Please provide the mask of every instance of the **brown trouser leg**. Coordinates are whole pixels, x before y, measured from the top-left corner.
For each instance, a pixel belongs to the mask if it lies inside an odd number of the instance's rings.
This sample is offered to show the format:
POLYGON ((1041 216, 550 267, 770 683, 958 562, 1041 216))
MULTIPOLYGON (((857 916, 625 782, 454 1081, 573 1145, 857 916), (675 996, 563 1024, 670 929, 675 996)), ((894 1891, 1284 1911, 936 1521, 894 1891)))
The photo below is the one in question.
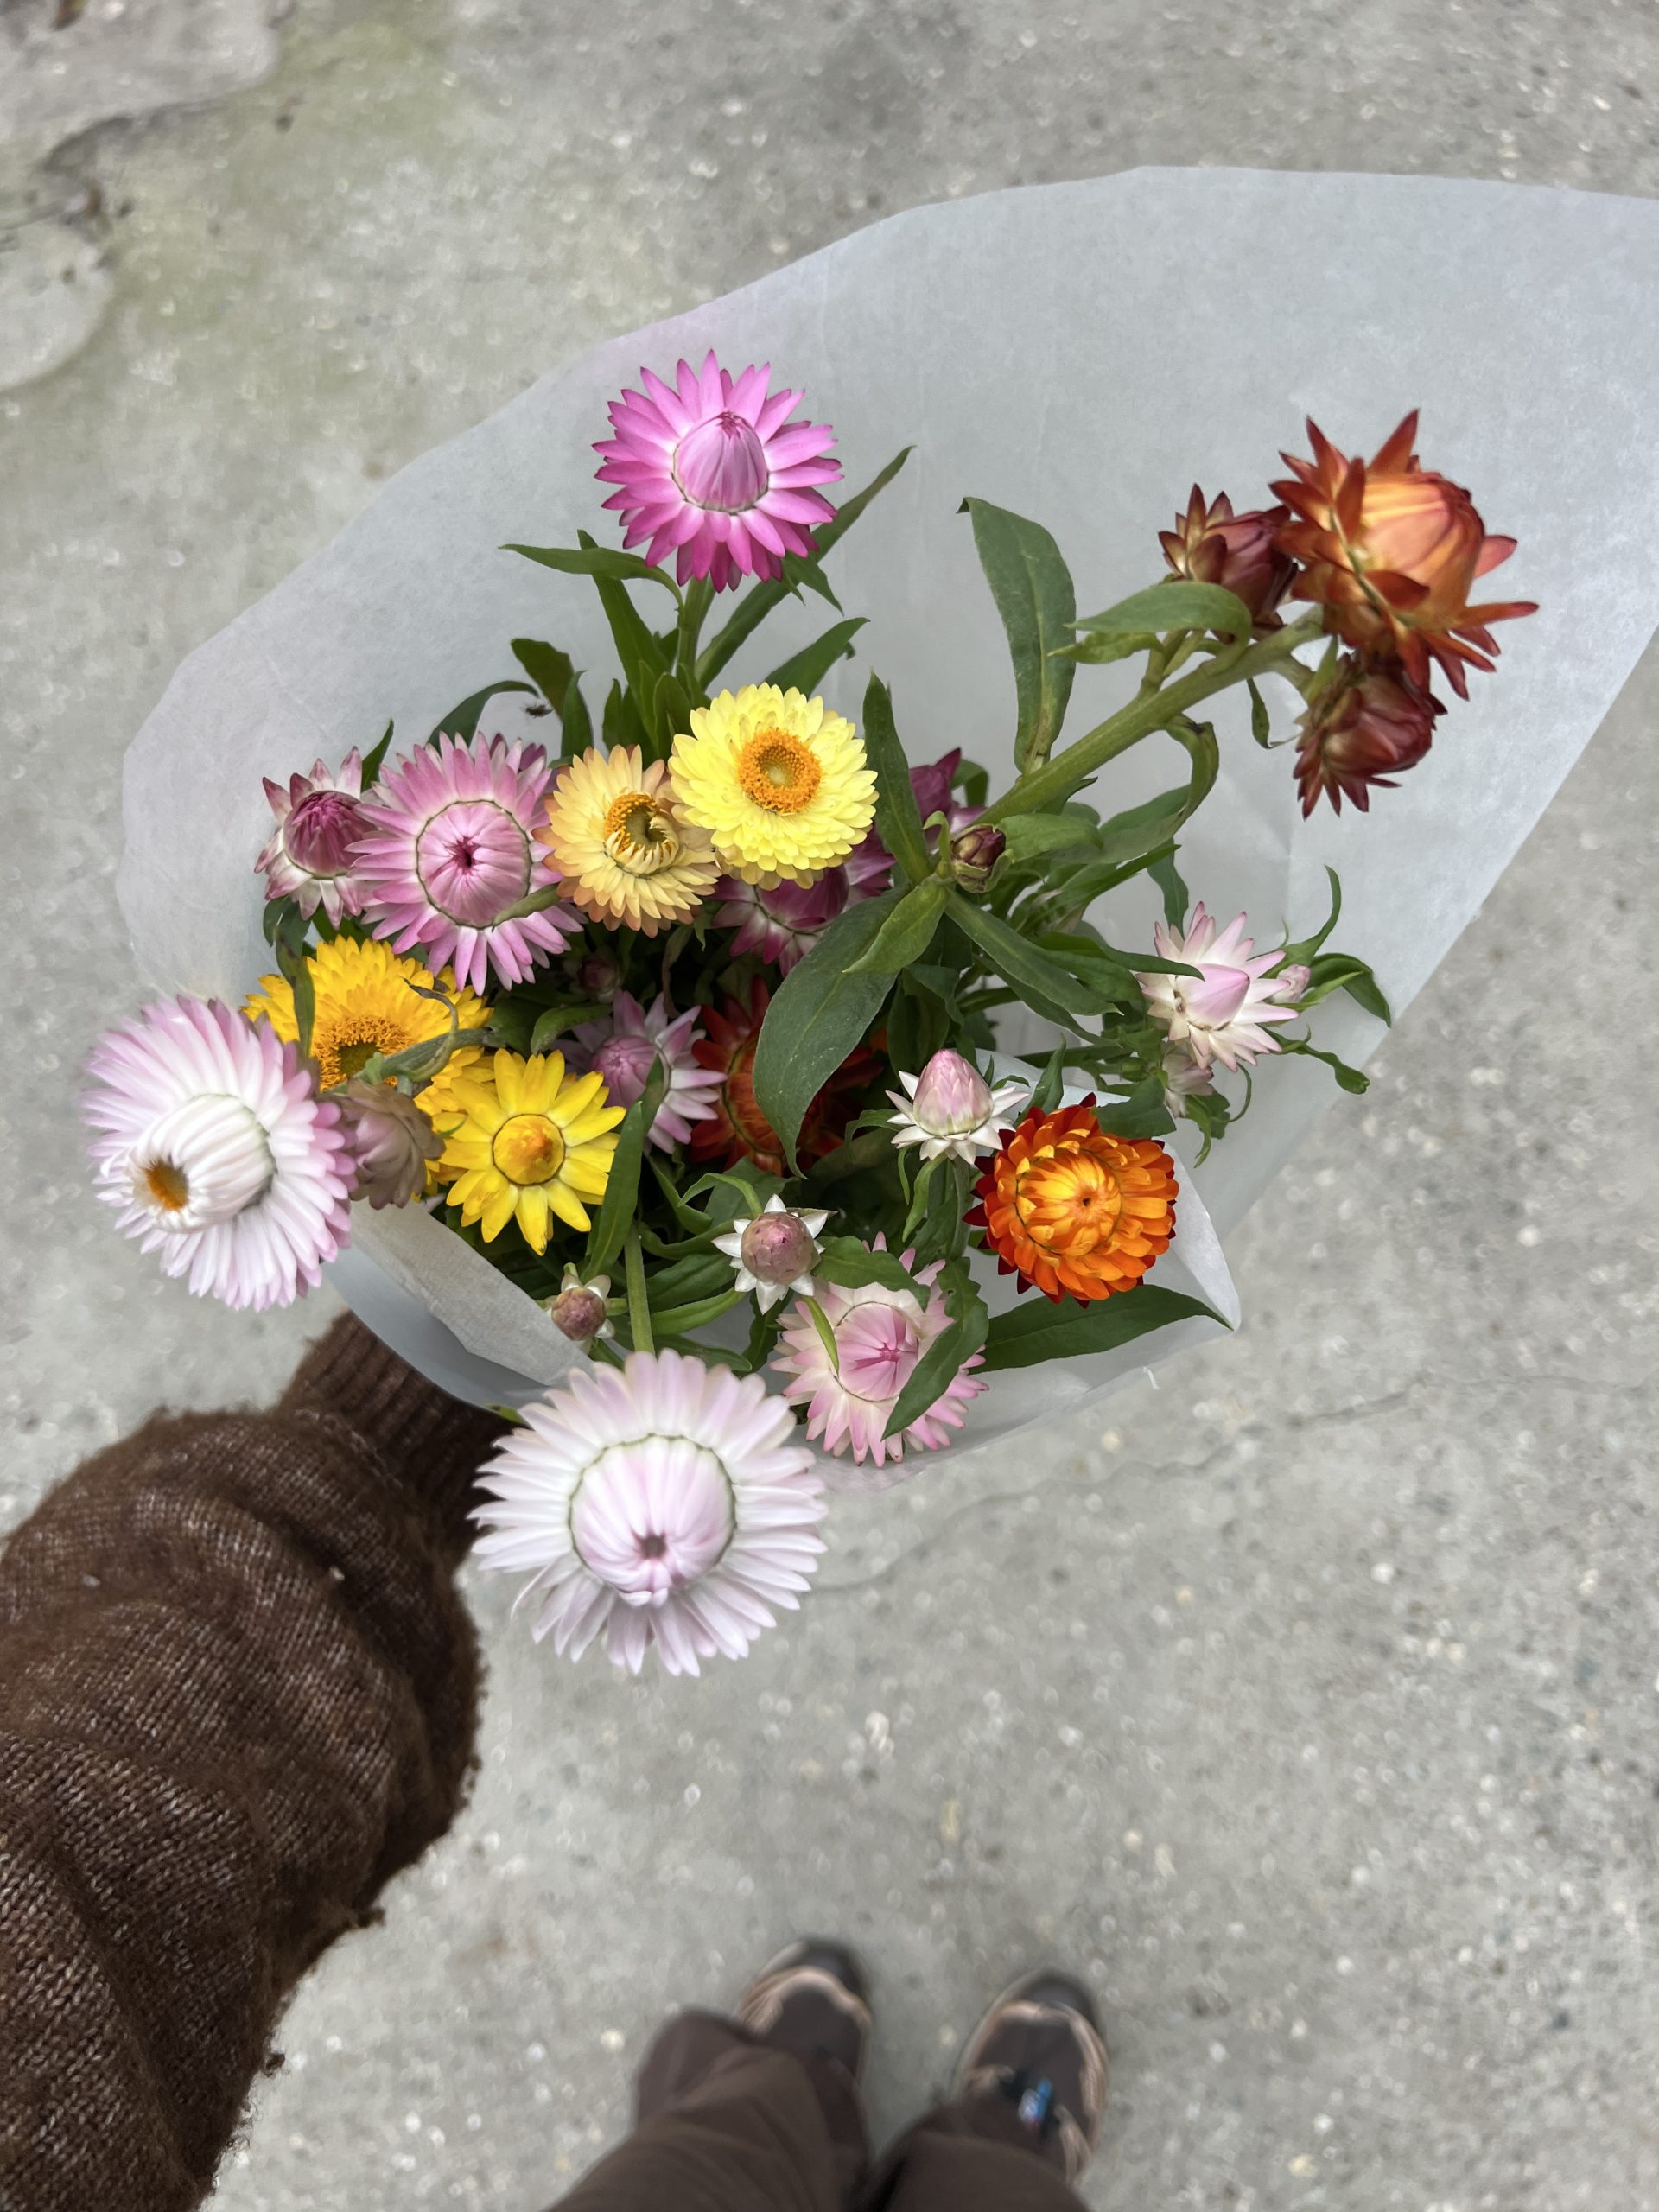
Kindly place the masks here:
POLYGON ((645 2060, 637 2085, 635 2132, 562 2199, 558 2212, 844 2212, 868 2163, 868 2145, 855 2086, 843 2069, 829 2061, 804 2060, 763 2044, 731 2021, 694 2010, 678 2015, 662 2030, 645 2060))
POLYGON ((671 2019, 652 2044, 638 2078, 635 2133, 590 2171, 558 2207, 558 2212, 845 2212, 855 2205, 865 2212, 1080 2212, 1079 2202, 1058 2169, 1034 2154, 1010 2107, 981 2101, 944 2106, 925 2118, 889 2151, 867 2182, 868 2144, 856 2089, 844 2070, 828 2061, 804 2060, 766 2045, 726 2018, 690 2011, 671 2019))

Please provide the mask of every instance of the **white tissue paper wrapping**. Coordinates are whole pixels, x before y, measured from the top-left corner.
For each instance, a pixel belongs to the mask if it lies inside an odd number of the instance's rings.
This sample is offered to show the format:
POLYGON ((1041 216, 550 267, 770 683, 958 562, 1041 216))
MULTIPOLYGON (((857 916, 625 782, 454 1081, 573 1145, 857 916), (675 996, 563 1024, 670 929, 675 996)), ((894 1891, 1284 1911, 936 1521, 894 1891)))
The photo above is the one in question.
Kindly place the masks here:
MULTIPOLYGON (((546 637, 607 681, 613 657, 592 588, 496 549, 607 533, 594 474, 607 404, 646 363, 662 372, 713 346, 728 366, 767 360, 836 431, 849 491, 912 442, 910 464, 829 561, 844 607, 872 618, 825 694, 855 721, 868 671, 885 677, 912 760, 961 746, 1002 785, 1010 769, 1013 678, 959 501, 972 493, 1042 521, 1069 559, 1083 612, 1105 607, 1161 573, 1156 539, 1195 480, 1243 507, 1265 503, 1279 448, 1304 451, 1306 412, 1344 449, 1369 454, 1418 404, 1425 462, 1471 487, 1490 527, 1521 540, 1494 593, 1538 600, 1540 614, 1502 628, 1503 658, 1443 720, 1432 754, 1364 815, 1298 817, 1288 752, 1259 750, 1232 701, 1223 702, 1221 781, 1181 840, 1185 880, 1224 918, 1245 907, 1259 944, 1313 927, 1326 912, 1325 862, 1338 866, 1345 902, 1335 944, 1370 960, 1396 1012, 1408 1003, 1481 902, 1608 709, 1659 618, 1659 384, 1652 372, 1659 207, 1632 200, 1431 179, 1148 170, 922 208, 874 226, 702 309, 598 347, 400 474, 340 537, 185 662, 128 753, 120 897, 143 969, 156 985, 238 1001, 269 963, 253 859, 270 828, 260 781, 339 758, 395 721, 397 745, 416 742, 455 701, 516 671, 509 638, 546 637)), ((516 1402, 565 1373, 573 1354, 532 1301, 426 1213, 359 1208, 332 1281, 377 1332, 448 1389, 481 1402, 516 1402)), ((1155 1276, 1238 1318, 1220 1242, 1337 1091, 1323 1067, 1297 1060, 1259 1068, 1254 1110, 1183 1183, 1178 1236, 1155 1276)), ((1111 1354, 1001 1375, 969 1409, 959 1450, 1095 1400, 1125 1375, 1217 1332, 1188 1321, 1111 1354)), ((1114 766, 1091 795, 1115 810, 1183 779, 1185 759, 1156 738, 1114 766)), ((828 608, 787 602, 731 681, 752 680, 826 625, 828 608)), ((1315 1040, 1363 1064, 1382 1029, 1341 995, 1318 1009, 1315 1040)), ((1134 679, 1124 669, 1082 669, 1071 704, 1072 735, 1111 710, 1134 679)), ((1153 911, 1143 884, 1107 906, 1117 942, 1146 941, 1153 911)), ((531 734, 506 696, 480 726, 531 734)), ((1274 685, 1275 728, 1289 728, 1293 695, 1274 685)), ((1008 1031, 1010 1050, 1040 1042, 1036 1029, 1008 1031)))

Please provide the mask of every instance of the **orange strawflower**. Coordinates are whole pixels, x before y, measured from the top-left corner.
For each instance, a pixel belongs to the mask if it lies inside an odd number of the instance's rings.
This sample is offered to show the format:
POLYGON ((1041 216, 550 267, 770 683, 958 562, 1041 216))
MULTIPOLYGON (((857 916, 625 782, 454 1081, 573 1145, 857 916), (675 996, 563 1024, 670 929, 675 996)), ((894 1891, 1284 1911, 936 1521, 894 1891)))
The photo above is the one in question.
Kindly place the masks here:
POLYGON ((1514 552, 1515 539, 1489 535, 1467 492, 1436 473, 1422 470, 1414 450, 1418 416, 1413 410, 1369 464, 1340 453, 1310 419, 1307 427, 1315 453, 1312 461, 1283 455, 1294 477, 1271 487, 1299 518, 1278 531, 1277 545, 1302 565, 1291 595, 1325 606, 1325 631, 1341 637, 1371 660, 1398 658, 1416 686, 1427 690, 1432 656, 1460 696, 1466 696, 1466 667, 1491 670, 1497 649, 1487 625, 1536 611, 1533 601, 1468 603, 1473 583, 1514 552))
POLYGON ((976 1186, 980 1203, 965 1218, 982 1230, 1001 1273, 1015 1273, 1056 1303, 1067 1294, 1086 1304, 1134 1287, 1167 1247, 1173 1233, 1177 1185, 1170 1154, 1154 1140, 1121 1138, 1102 1129, 1090 1098, 1046 1116, 1033 1109, 1007 1136, 976 1186))

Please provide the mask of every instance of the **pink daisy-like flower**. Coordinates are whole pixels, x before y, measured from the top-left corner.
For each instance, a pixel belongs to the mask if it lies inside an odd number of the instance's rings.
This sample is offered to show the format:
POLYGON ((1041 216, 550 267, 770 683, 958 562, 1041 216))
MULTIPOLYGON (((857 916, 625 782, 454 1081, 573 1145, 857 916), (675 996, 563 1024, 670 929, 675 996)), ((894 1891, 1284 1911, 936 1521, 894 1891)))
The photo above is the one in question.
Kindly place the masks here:
POLYGON ((718 926, 734 930, 730 949, 734 957, 753 952, 787 974, 810 950, 824 930, 850 903, 847 868, 836 866, 827 870, 810 885, 798 885, 786 880, 772 888, 763 888, 735 877, 721 877, 711 896, 721 902, 714 917, 718 926))
MULTIPOLYGON (((972 1371, 982 1363, 982 1353, 976 1351, 925 1414, 892 1439, 884 1433, 900 1395, 925 1351, 950 1323, 943 1293, 932 1287, 943 1262, 936 1262, 914 1275, 919 1290, 928 1292, 925 1306, 918 1295, 873 1284, 850 1288, 819 1282, 817 1296, 837 1347, 835 1364, 810 1313, 798 1304, 786 1319, 772 1368, 789 1378, 784 1395, 790 1403, 808 1406, 807 1435, 836 1456, 850 1452, 855 1463, 900 1461, 906 1442, 918 1449, 939 1449, 962 1423, 963 1405, 989 1386, 972 1371)), ((885 1249, 885 1236, 877 1236, 875 1249, 885 1249)))
POLYGON ((642 1096, 654 1065, 661 1059, 668 1081, 649 1133, 652 1144, 665 1151, 690 1138, 692 1124, 715 1117, 711 1096, 721 1088, 723 1075, 702 1067, 694 1054, 703 1036, 696 1007, 671 1020, 663 994, 646 1010, 628 993, 619 989, 613 997, 611 1019, 582 1024, 574 1031, 565 1056, 568 1067, 575 1071, 597 1071, 604 1078, 608 1103, 626 1108, 642 1096))
POLYGON ((1296 1001, 1308 983, 1306 969, 1291 969, 1276 977, 1267 976, 1283 957, 1276 951, 1252 958, 1253 940, 1243 934, 1248 918, 1242 912, 1221 933, 1201 901, 1193 910, 1184 931, 1160 922, 1154 927, 1154 947, 1160 956, 1198 967, 1198 977, 1153 972, 1136 976, 1151 1016, 1166 1028, 1171 1046, 1180 1047, 1198 1067, 1207 1069, 1217 1060, 1230 1071, 1250 1064, 1259 1054, 1281 1049, 1265 1025, 1283 1023, 1297 1018, 1296 1001))
POLYGON ((98 1087, 85 1097, 99 1195, 119 1210, 120 1226, 148 1251, 158 1249, 168 1276, 188 1275, 190 1291, 255 1311, 289 1303, 320 1281, 320 1270, 349 1240, 349 1192, 353 1166, 334 1101, 317 1096, 314 1072, 267 1023, 252 1024, 223 1003, 182 997, 155 1005, 99 1040, 88 1065, 98 1087))
POLYGON ((582 925, 566 906, 553 904, 524 914, 512 912, 531 895, 557 882, 533 836, 552 775, 540 747, 476 735, 469 743, 447 735, 396 761, 363 805, 370 829, 353 849, 369 925, 400 954, 416 948, 430 968, 452 967, 457 982, 482 993, 491 968, 506 986, 523 982, 548 955, 563 952, 582 925))
POLYGON ((369 827, 362 808, 362 760, 354 747, 334 773, 319 759, 308 776, 295 773, 285 786, 266 777, 262 781, 277 826, 255 862, 255 871, 266 874, 268 900, 292 895, 302 916, 310 917, 321 905, 332 925, 361 911, 364 895, 353 872, 353 849, 369 827))
POLYGON ((775 1624, 774 1607, 796 1608, 822 1551, 823 1485, 783 1400, 768 1395, 762 1381, 671 1351, 630 1355, 623 1368, 579 1369, 569 1384, 522 1407, 524 1425, 504 1437, 480 1478, 490 1497, 474 1515, 484 1531, 474 1554, 486 1570, 530 1573, 520 1598, 541 1601, 532 1633, 575 1659, 598 1638, 613 1662, 637 1674, 653 1646, 670 1674, 698 1674, 701 1659, 744 1656, 756 1634, 775 1624))
POLYGON ((810 528, 832 519, 835 510, 816 486, 838 479, 842 470, 827 449, 835 442, 827 426, 787 419, 804 395, 793 390, 768 394, 771 367, 748 367, 734 380, 709 352, 700 372, 681 359, 673 387, 642 368, 643 393, 627 390, 607 408, 615 435, 594 447, 604 461, 597 477, 621 487, 603 503, 623 517, 627 548, 649 541, 645 557, 656 564, 675 551, 679 582, 709 576, 717 590, 736 586, 741 575, 778 578, 785 555, 809 556, 815 549, 810 528))

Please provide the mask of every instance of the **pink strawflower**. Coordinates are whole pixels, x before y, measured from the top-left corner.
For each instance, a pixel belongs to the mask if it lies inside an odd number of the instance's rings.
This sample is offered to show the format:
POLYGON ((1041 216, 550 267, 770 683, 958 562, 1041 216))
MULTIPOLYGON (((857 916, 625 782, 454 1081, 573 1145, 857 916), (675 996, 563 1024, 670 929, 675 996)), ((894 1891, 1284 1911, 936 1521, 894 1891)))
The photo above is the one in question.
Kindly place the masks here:
POLYGON ((826 927, 843 911, 850 898, 847 868, 836 866, 805 887, 786 880, 772 888, 762 888, 734 877, 721 877, 711 895, 721 902, 715 914, 715 925, 735 931, 729 950, 734 957, 752 952, 786 974, 810 950, 826 927))
POLYGON ((1250 1064, 1259 1054, 1281 1049, 1267 1027, 1297 1018, 1296 997, 1307 987, 1306 971, 1287 970, 1279 978, 1268 977, 1283 956, 1276 951, 1253 958, 1253 940, 1243 934, 1248 918, 1243 912, 1220 933, 1201 901, 1193 910, 1184 931, 1159 922, 1154 931, 1158 955, 1199 968, 1198 977, 1152 972, 1136 976, 1151 1016, 1166 1028, 1171 1045, 1180 1047, 1198 1067, 1207 1069, 1217 1060, 1230 1071, 1250 1064))
POLYGON ((892 1141, 896 1147, 917 1146, 925 1162, 949 1154, 973 1166, 978 1152, 997 1149, 1013 1116, 1031 1096, 1032 1084, 1016 1080, 1004 1081, 993 1088, 964 1057, 948 1046, 933 1054, 918 1075, 899 1071, 902 1092, 888 1091, 889 1101, 900 1110, 888 1119, 898 1132, 892 1141))
POLYGON ((522 1407, 524 1425, 503 1438, 480 1479, 491 1499, 474 1512, 484 1534, 474 1555, 485 1569, 531 1574, 521 1596, 541 1601, 532 1633, 575 1659, 598 1638, 613 1662, 637 1674, 653 1645, 668 1672, 697 1674, 701 1659, 744 1656, 756 1634, 774 1624, 774 1606, 796 1607, 822 1553, 823 1486, 783 1400, 768 1395, 763 1381, 668 1350, 630 1355, 623 1368, 582 1368, 562 1388, 522 1407))
POLYGON ((491 967, 505 985, 522 983, 549 954, 562 953, 582 925, 568 908, 556 904, 521 915, 511 912, 531 894, 556 882, 532 836, 552 775, 540 748, 477 735, 469 743, 445 735, 395 762, 364 806, 371 827, 354 849, 370 926, 400 954, 416 949, 431 969, 452 966, 457 982, 483 993, 491 967))
POLYGON ((642 1096, 654 1065, 661 1059, 668 1081, 648 1135, 653 1146, 666 1151, 690 1138, 692 1124, 715 1117, 712 1096, 721 1090, 725 1077, 702 1068, 695 1057, 696 1045, 703 1039, 696 1007, 671 1020, 661 994, 647 1011, 627 991, 615 991, 610 1019, 582 1024, 574 1032, 564 1058, 572 1071, 598 1071, 604 1077, 608 1103, 626 1108, 642 1096))
MULTIPOLYGON (((790 1403, 808 1406, 807 1435, 837 1456, 850 1451, 855 1463, 900 1461, 905 1442, 918 1449, 939 1449, 962 1422, 964 1404, 989 1386, 972 1371, 982 1363, 982 1352, 975 1352, 925 1413, 893 1439, 884 1433, 899 1397, 924 1354, 950 1323, 943 1293, 932 1287, 943 1263, 936 1262, 914 1275, 918 1289, 929 1292, 925 1307, 919 1296, 874 1284, 851 1288, 819 1282, 817 1300, 836 1342, 835 1365, 809 1311, 797 1304, 785 1325, 772 1369, 789 1378, 784 1395, 790 1403)), ((878 1235, 875 1249, 885 1249, 885 1237, 878 1235)))
POLYGON ((319 1282, 321 1268, 349 1241, 350 1160, 334 1102, 317 1096, 315 1072, 268 1024, 252 1024, 223 1003, 181 997, 157 1003, 100 1039, 88 1064, 97 1087, 84 1100, 99 1196, 119 1210, 120 1226, 147 1250, 158 1250, 168 1276, 188 1275, 190 1291, 257 1310, 289 1303, 319 1282))
POLYGON ((768 395, 770 366, 747 368, 734 380, 709 352, 699 372, 681 359, 674 387, 642 368, 643 393, 627 390, 608 409, 615 435, 594 447, 604 459, 597 477, 621 487, 603 503, 623 517, 628 548, 648 541, 645 558, 658 563, 674 550, 679 582, 709 576, 717 590, 736 586, 741 575, 780 576, 784 555, 808 556, 816 549, 810 527, 831 520, 835 509, 814 486, 839 478, 841 465, 828 455, 834 441, 827 426, 788 419, 803 395, 791 390, 768 395))
POLYGON ((266 777, 262 781, 277 826, 255 862, 255 871, 266 874, 268 900, 292 895, 303 916, 309 918, 321 905, 332 925, 361 911, 364 893, 353 871, 353 848, 369 829, 361 804, 362 761, 354 747, 334 773, 319 759, 308 776, 294 773, 286 787, 266 777))

